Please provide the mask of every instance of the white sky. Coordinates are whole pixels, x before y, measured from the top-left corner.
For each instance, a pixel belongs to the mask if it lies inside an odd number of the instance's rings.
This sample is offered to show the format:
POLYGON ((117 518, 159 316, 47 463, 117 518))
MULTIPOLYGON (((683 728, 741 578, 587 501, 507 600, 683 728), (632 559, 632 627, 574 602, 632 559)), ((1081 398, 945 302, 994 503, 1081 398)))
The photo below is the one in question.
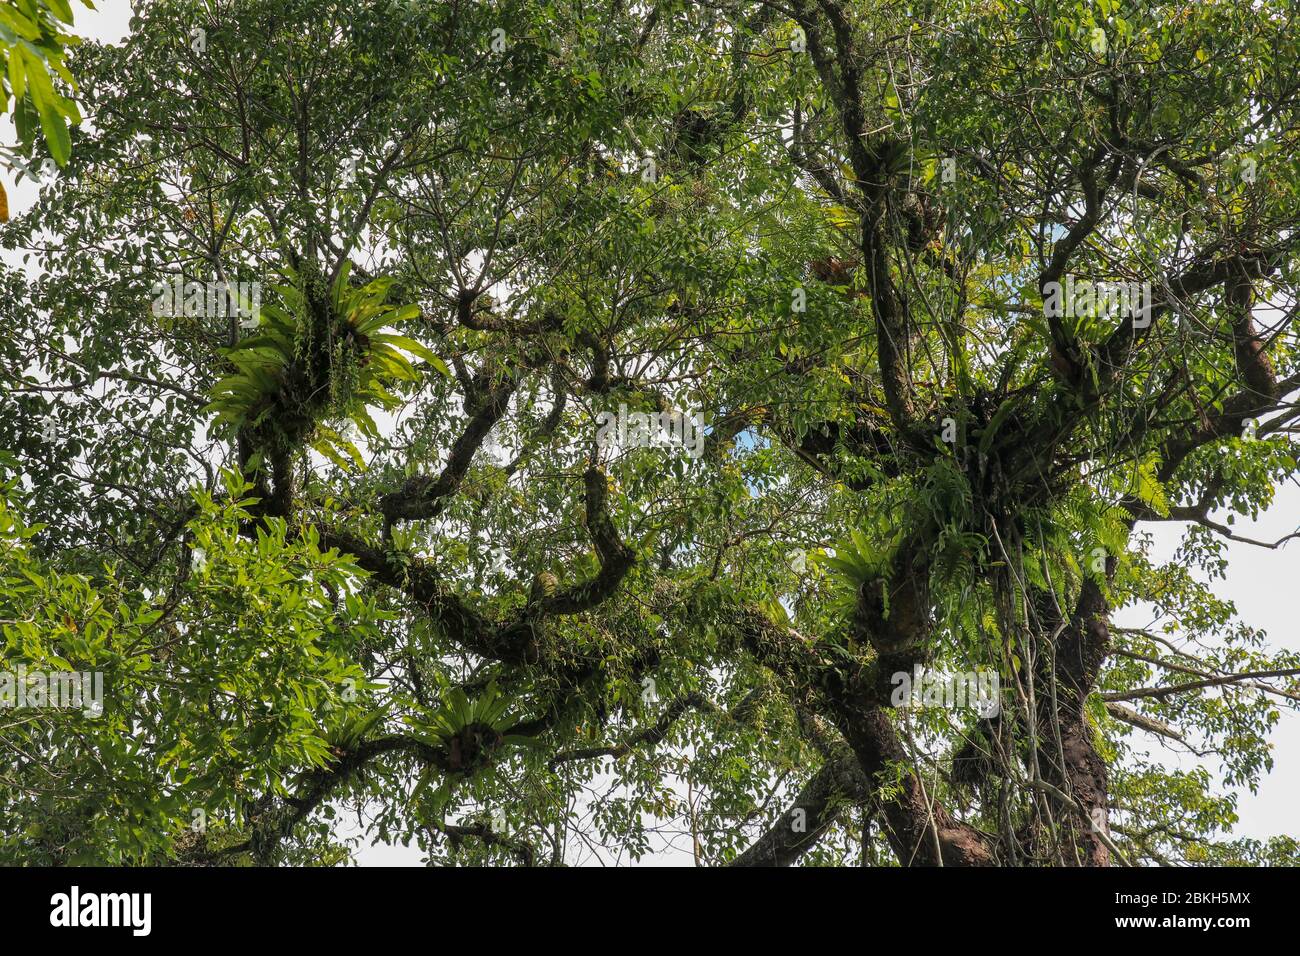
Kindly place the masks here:
MULTIPOLYGON (((1214 589, 1220 597, 1233 601, 1243 622, 1268 632, 1271 647, 1300 650, 1300 633, 1296 626, 1296 593, 1300 588, 1300 539, 1279 550, 1269 550, 1230 541, 1226 579, 1215 583, 1214 589)), ((1275 768, 1262 782, 1258 793, 1240 792, 1236 835, 1260 838, 1285 833, 1300 834, 1300 715, 1284 710, 1271 738, 1275 768)), ((1239 517, 1233 531, 1240 535, 1272 541, 1296 530, 1300 523, 1300 487, 1293 485, 1280 489, 1273 507, 1256 522, 1239 517)), ((77 20, 74 32, 83 37, 117 43, 127 35, 130 10, 128 0, 101 0, 98 10, 88 11, 76 4, 77 20)), ((420 852, 415 848, 379 845, 360 850, 357 860, 363 865, 420 865, 420 852)), ((1162 560, 1173 554, 1181 537, 1184 524, 1165 523, 1139 526, 1155 534, 1154 560, 1162 560)), ((35 188, 27 179, 15 187, 13 172, 2 173, 14 216, 30 207, 35 197, 35 188)), ((691 865, 691 856, 685 850, 661 854, 643 860, 641 865, 691 865)), ((1116 623, 1137 627, 1149 622, 1134 608, 1116 615, 1116 623)), ((0 141, 13 142, 13 128, 6 119, 0 127, 0 141)), ((6 252, 5 259, 16 262, 17 256, 6 252)), ((1152 744, 1152 754, 1165 752, 1152 744)), ((345 835, 355 832, 342 828, 345 835)))

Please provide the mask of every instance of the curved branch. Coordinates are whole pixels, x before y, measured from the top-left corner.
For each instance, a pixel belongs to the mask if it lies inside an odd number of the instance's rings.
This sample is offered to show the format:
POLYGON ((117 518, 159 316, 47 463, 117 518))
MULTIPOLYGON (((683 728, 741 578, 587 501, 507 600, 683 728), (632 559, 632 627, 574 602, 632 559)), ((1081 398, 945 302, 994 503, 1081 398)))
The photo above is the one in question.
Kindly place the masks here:
POLYGON ((584 474, 585 496, 585 524, 601 564, 599 572, 589 580, 571 587, 562 592, 542 599, 536 607, 544 615, 572 615, 589 609, 611 598, 636 561, 636 552, 622 541, 608 513, 608 486, 606 474, 598 468, 591 467, 584 474))
POLYGON ((642 746, 654 747, 665 739, 678 720, 690 709, 709 710, 717 709, 715 704, 702 694, 693 692, 674 700, 651 726, 642 730, 623 741, 612 745, 577 749, 557 754, 550 759, 548 766, 553 772, 561 763, 605 757, 619 758, 642 746))
POLYGON ((397 521, 435 518, 444 508, 449 497, 460 485, 472 463, 474 456, 493 427, 506 412, 511 397, 519 382, 517 375, 510 375, 488 391, 471 415, 466 427, 451 448, 446 465, 438 477, 416 476, 408 479, 398 491, 384 495, 380 500, 380 510, 388 527, 397 521))
POLYGON ((790 866, 811 849, 839 818, 844 810, 866 799, 869 785, 852 754, 845 751, 838 759, 827 760, 800 792, 791 805, 752 845, 731 862, 732 867, 790 866))

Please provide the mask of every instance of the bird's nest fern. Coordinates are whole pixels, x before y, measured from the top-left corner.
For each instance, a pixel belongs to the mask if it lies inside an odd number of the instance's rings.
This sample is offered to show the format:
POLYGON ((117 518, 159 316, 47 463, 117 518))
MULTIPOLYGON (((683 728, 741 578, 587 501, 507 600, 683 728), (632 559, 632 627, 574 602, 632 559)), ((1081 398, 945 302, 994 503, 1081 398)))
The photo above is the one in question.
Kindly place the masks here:
POLYGON ((285 267, 282 281, 270 287, 279 304, 263 304, 254 333, 223 353, 233 370, 214 386, 208 411, 215 414, 214 431, 248 436, 257 451, 293 449, 304 442, 343 468, 362 464, 359 451, 335 426, 351 421, 370 440, 380 436, 368 408, 392 409, 400 402, 390 389, 422 380, 407 353, 443 375, 450 375, 447 365, 426 346, 391 329, 420 316, 419 306, 390 304, 387 300, 393 279, 382 276, 362 285, 353 285, 349 263, 327 289, 319 277, 285 267))

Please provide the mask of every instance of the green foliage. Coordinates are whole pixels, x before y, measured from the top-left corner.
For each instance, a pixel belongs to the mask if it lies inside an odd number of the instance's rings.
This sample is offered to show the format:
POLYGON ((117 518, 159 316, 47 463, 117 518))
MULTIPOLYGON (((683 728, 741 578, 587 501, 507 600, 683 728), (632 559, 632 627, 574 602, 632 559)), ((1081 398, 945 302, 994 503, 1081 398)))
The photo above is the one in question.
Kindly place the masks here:
MULTIPOLYGON (((78 41, 63 28, 73 24, 73 11, 67 0, 5 0, 0 6, 0 113, 11 112, 25 155, 29 155, 39 128, 52 156, 60 166, 66 164, 72 151, 68 126, 80 123, 81 117, 76 102, 56 89, 53 78, 58 77, 75 94, 76 84, 64 61, 65 50, 78 41)), ((89 0, 82 0, 86 7, 94 9, 89 0)))
MULTIPOLYGON (((284 283, 272 286, 282 304, 262 305, 258 330, 222 354, 238 370, 215 384, 212 403, 204 410, 216 413, 215 426, 233 435, 246 428, 254 432, 272 432, 283 417, 295 422, 316 417, 353 422, 368 439, 380 436, 368 408, 394 409, 401 400, 388 389, 391 385, 419 383, 421 375, 402 352, 409 352, 445 376, 450 374, 446 364, 422 343, 386 330, 419 317, 418 306, 391 306, 386 301, 394 280, 382 277, 358 286, 350 285, 351 263, 345 263, 323 302, 313 298, 311 288, 292 268, 285 268, 284 283), (326 404, 310 367, 322 347, 327 355, 329 396, 326 404)), ((364 466, 356 445, 328 425, 317 424, 311 446, 344 469, 364 466)), ((280 432, 268 439, 272 447, 291 445, 300 435, 280 432)))
POLYGON ((367 681, 352 657, 384 617, 370 600, 356 593, 362 576, 346 558, 320 551, 309 539, 287 540, 284 527, 266 529, 250 544, 238 531, 248 515, 239 479, 229 479, 224 502, 200 494, 188 532, 195 558, 166 595, 135 591, 111 565, 92 575, 63 573, 42 560, 33 543, 40 526, 27 526, 9 502, 0 505, 0 604, 4 641, 2 670, 93 672, 102 673, 103 713, 48 709, 0 711, 6 755, 0 770, 12 794, 0 808, 0 862, 113 865, 161 861, 197 837, 196 820, 213 825, 210 849, 235 843, 250 823, 241 795, 266 789, 282 792, 304 767, 325 767, 333 760, 331 747, 364 712, 367 681), (349 592, 338 607, 328 594, 349 592), (20 753, 39 754, 38 760, 16 759, 20 753))

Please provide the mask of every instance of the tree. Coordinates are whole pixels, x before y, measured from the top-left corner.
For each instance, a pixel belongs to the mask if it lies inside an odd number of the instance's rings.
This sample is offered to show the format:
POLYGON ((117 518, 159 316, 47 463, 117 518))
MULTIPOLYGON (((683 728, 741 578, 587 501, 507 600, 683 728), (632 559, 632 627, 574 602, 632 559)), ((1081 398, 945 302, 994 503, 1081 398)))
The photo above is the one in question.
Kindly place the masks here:
POLYGON ((76 132, 69 166, 3 240, 37 256, 39 277, 7 271, 1 446, 14 450, 9 512, 44 526, 7 550, 6 619, 63 611, 54 632, 4 623, 7 661, 105 673, 103 718, 44 711, 1 735, 4 779, 27 797, 6 808, 7 860, 332 863, 345 855, 330 822, 341 807, 364 812, 375 836, 420 844, 431 860, 554 863, 643 856, 675 829, 706 864, 1106 865, 1115 861, 1297 863, 1295 840, 1232 840, 1236 786, 1257 784, 1270 765, 1266 732, 1300 697, 1298 655, 1273 649, 1192 571, 1219 572, 1231 514, 1257 514, 1296 469, 1297 46, 1289 3, 852 3, 842 0, 695 4, 184 2, 142 4, 122 47, 83 47, 72 63, 93 128, 76 132), (1190 523, 1177 562, 1155 563, 1143 527, 1164 520, 1190 523), (1205 757, 1216 772, 1172 768, 1145 753, 1153 743, 1205 757), (1155 611, 1151 629, 1114 627, 1113 612, 1146 601, 1155 611))

